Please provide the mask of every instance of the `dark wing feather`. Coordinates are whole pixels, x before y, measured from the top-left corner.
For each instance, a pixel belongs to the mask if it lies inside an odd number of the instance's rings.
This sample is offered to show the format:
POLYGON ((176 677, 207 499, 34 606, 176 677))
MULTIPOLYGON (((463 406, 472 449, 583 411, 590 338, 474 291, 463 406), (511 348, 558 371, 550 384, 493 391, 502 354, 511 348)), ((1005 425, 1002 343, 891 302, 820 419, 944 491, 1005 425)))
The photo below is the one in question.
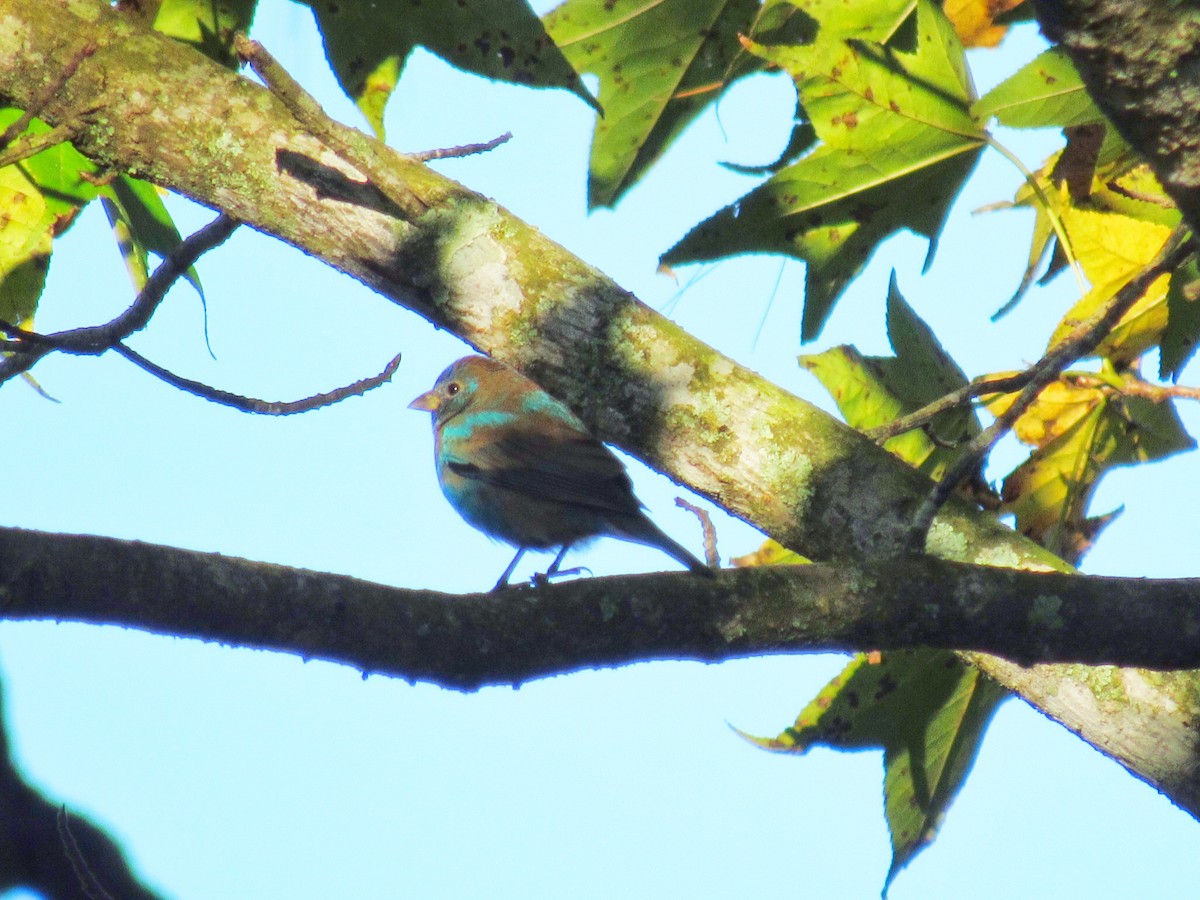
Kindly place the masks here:
POLYGON ((590 435, 571 425, 546 416, 523 416, 519 422, 495 428, 486 443, 472 448, 469 463, 451 462, 449 467, 459 475, 546 500, 584 507, 607 513, 638 514, 642 506, 633 494, 630 480, 621 461, 606 447, 590 435))

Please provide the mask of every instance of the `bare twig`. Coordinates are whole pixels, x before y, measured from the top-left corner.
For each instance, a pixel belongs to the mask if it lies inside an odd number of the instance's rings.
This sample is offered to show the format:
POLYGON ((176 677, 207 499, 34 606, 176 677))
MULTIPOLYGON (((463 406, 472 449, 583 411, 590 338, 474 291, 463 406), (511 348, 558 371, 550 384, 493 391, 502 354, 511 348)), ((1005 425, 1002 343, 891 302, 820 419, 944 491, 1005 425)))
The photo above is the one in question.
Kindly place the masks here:
POLYGON ((95 41, 88 41, 73 54, 54 79, 48 82, 27 106, 22 115, 0 134, 0 147, 7 147, 16 137, 24 132, 31 122, 46 106, 74 74, 81 63, 95 52, 97 46, 95 41))
POLYGON ((961 388, 949 393, 914 412, 864 432, 871 440, 881 444, 893 437, 911 430, 924 427, 940 414, 956 408, 977 397, 995 393, 1008 393, 1021 389, 1035 376, 1037 367, 1033 366, 1021 372, 1002 377, 980 376, 961 388))
POLYGON ((1123 395, 1139 397, 1157 404, 1173 399, 1181 399, 1200 400, 1200 388, 1180 385, 1158 385, 1139 379, 1130 379, 1118 386, 1114 386, 1109 382, 1090 374, 1081 374, 1073 377, 1075 383, 1084 387, 1110 388, 1123 395))
POLYGON ((1151 194, 1123 186, 1115 179, 1107 182, 1106 187, 1110 190, 1129 199, 1154 205, 1165 208, 1174 208, 1174 203, 1166 196, 1151 194))
POLYGON ((413 193, 405 182, 397 177, 382 156, 378 145, 373 144, 368 136, 340 124, 331 119, 316 100, 300 86, 260 43, 239 34, 234 38, 234 47, 240 58, 246 62, 303 127, 338 155, 357 169, 377 188, 397 206, 405 219, 414 220, 427 211, 429 206, 413 193))
POLYGON ((1092 352, 1119 321, 1161 275, 1176 268, 1195 249, 1190 233, 1181 227, 1170 236, 1155 259, 1130 279, 1116 294, 1100 314, 1079 326, 1050 350, 1030 370, 1032 376, 1010 406, 988 427, 971 440, 924 499, 914 516, 904 547, 907 553, 923 553, 929 529, 937 513, 961 481, 976 470, 998 440, 1007 433, 1043 390, 1060 376, 1069 364, 1092 352))
POLYGON ((157 365, 120 342, 112 348, 117 353, 166 383, 191 394, 245 412, 266 415, 290 415, 309 411, 333 404, 349 397, 361 395, 387 382, 393 376, 399 365, 402 356, 396 355, 378 375, 362 379, 344 387, 295 401, 269 401, 237 395, 175 374, 157 365))
POLYGON ((681 497, 677 497, 674 501, 676 505, 693 513, 700 521, 702 528, 706 562, 709 567, 715 570, 720 568, 720 557, 717 549, 716 538, 716 529, 707 511, 696 505, 689 502, 681 497))
POLYGON ((422 162, 427 162, 433 160, 449 158, 457 158, 487 152, 509 141, 512 137, 512 132, 507 132, 487 142, 462 145, 454 147, 430 150, 412 154, 412 158, 422 162))
POLYGON ((0 329, 20 345, 0 362, 0 383, 28 370, 47 354, 57 351, 75 355, 97 355, 107 351, 135 332, 145 327, 174 282, 192 267, 202 254, 224 242, 238 226, 238 221, 222 213, 210 223, 191 235, 160 263, 130 306, 122 313, 105 324, 71 329, 46 335, 28 331, 10 323, 0 321, 0 329))
POLYGON ((70 139, 76 133, 73 125, 58 125, 48 131, 40 133, 26 133, 9 143, 0 145, 6 148, 0 155, 0 168, 15 164, 70 139))

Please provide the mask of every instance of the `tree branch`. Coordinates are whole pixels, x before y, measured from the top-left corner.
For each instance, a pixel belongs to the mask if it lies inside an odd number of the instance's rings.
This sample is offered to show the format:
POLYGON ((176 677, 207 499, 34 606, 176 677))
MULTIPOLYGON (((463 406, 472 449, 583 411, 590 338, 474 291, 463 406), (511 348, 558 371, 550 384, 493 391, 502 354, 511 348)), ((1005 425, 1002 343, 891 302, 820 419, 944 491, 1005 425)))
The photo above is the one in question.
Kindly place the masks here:
POLYGON ((351 578, 136 542, 0 529, 0 616, 7 619, 64 619, 128 626, 150 631, 290 653, 349 665, 363 671, 469 690, 590 668, 625 665, 649 659, 689 659, 710 662, 762 654, 923 647, 983 651, 1026 663, 1114 663, 1161 668, 1200 666, 1200 580, 1150 580, 1042 573, 961 564, 928 558, 867 564, 762 567, 723 571, 716 581, 677 573, 585 579, 487 594, 459 595, 392 588, 351 578))
POLYGON ((1044 33, 1051 40, 1061 43, 1079 71, 1091 97, 1126 140, 1147 159, 1167 193, 1173 198, 1192 230, 1200 234, 1200 130, 1196 129, 1197 93, 1200 83, 1196 54, 1200 41, 1200 22, 1193 3, 1152 0, 1036 0, 1033 4, 1044 33))
POLYGON ((22 329, 13 324, 0 321, 0 331, 15 339, 17 346, 9 351, 12 355, 0 360, 0 383, 29 370, 41 358, 54 351, 83 355, 96 355, 106 352, 134 333, 146 327, 172 285, 206 252, 226 241, 240 223, 225 214, 221 214, 179 244, 170 255, 163 259, 127 309, 107 323, 70 329, 50 334, 39 334, 22 329))
MULTIPOLYGON (((382 145, 377 152, 429 210, 411 222, 398 220, 382 192, 305 130, 281 103, 262 88, 101 4, 48 4, 41 0, 8 0, 11 29, 0 29, 0 98, 22 108, 58 73, 52 50, 96 40, 97 48, 41 112, 50 125, 79 121, 81 110, 91 110, 73 144, 105 170, 125 170, 220 209, 253 227, 282 238, 535 378, 574 408, 602 439, 618 445, 812 559, 868 559, 895 545, 930 486, 929 480, 830 416, 701 344, 536 230, 478 195, 382 145), (156 73, 153 96, 142 90, 147 70, 156 73)), ((995 657, 977 656, 973 662, 1190 810, 1200 811, 1200 677, 1194 672, 1141 675, 1135 670, 1058 666, 1026 670, 995 657), (1114 684, 1137 678, 1137 703, 1114 700, 1114 684)), ((934 522, 927 547, 932 554, 959 560, 1026 568, 1061 569, 1064 563, 953 497, 934 522)))

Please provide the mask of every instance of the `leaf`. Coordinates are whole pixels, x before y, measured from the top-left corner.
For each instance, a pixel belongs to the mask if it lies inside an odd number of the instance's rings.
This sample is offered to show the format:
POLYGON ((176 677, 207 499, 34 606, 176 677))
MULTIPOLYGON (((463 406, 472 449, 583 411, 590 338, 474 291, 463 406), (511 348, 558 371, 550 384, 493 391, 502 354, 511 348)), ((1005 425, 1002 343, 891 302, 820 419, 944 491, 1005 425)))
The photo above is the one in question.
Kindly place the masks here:
POLYGON ((731 558, 731 564, 735 567, 750 567, 772 565, 795 565, 810 564, 812 561, 785 547, 772 539, 767 539, 756 551, 742 556, 731 558))
MULTIPOLYGON (((72 224, 79 209, 96 195, 96 188, 82 176, 95 172, 95 166, 65 142, 51 147, 19 163, 0 169, 0 319, 14 324, 28 323, 35 313, 44 285, 54 238, 62 233, 72 224)), ((20 109, 0 109, 0 131, 21 118, 20 109)), ((35 119, 27 129, 26 134, 42 134, 50 130, 48 125, 35 119)))
POLYGON ((1183 369, 1195 353, 1200 336, 1200 280, 1200 264, 1193 255, 1172 275, 1167 296, 1167 321, 1161 340, 1159 379, 1177 381, 1183 369))
MULTIPOLYGON (((946 353, 928 326, 915 314, 898 290, 893 273, 888 300, 888 330, 895 357, 863 357, 854 347, 840 346, 819 354, 800 356, 800 363, 817 377, 837 402, 840 411, 849 425, 864 430, 887 424, 966 384, 966 376, 946 353)), ((979 422, 969 407, 945 412, 931 422, 931 430, 939 439, 941 446, 923 429, 915 429, 887 440, 885 448, 932 478, 938 478, 957 454, 948 444, 979 432, 979 422)))
POLYGON ((40 191, 15 165, 0 169, 0 319, 13 324, 24 323, 32 319, 44 285, 52 246, 53 218, 40 191))
MULTIPOLYGON (((667 266, 709 260, 740 253, 769 252, 785 254, 807 261, 803 340, 817 336, 845 285, 859 273, 879 243, 904 227, 930 239, 929 262, 935 250, 937 237, 954 198, 982 150, 984 137, 968 114, 971 92, 960 43, 938 9, 924 0, 917 3, 916 50, 911 52, 871 42, 826 36, 824 25, 812 45, 779 47, 751 45, 753 52, 791 72, 821 144, 815 151, 693 229, 662 257, 667 266)), ((875 18, 875 29, 896 28, 897 22, 875 18)))
POLYGON ((233 48, 233 38, 236 33, 249 31, 258 0, 163 0, 154 22, 155 30, 191 45, 210 58, 232 69, 237 69, 239 64, 237 55, 233 48))
POLYGON ((525 0, 467 0, 386 4, 365 0, 339 0, 335 3, 301 0, 312 7, 324 41, 326 55, 344 92, 358 105, 378 137, 384 137, 383 111, 408 57, 417 46, 422 46, 459 68, 492 79, 530 86, 567 88, 598 110, 597 104, 525 0))
MULTIPOLYGON (((106 212, 116 235, 136 290, 140 290, 145 284, 148 273, 148 254, 153 253, 164 259, 176 250, 182 239, 156 187, 146 182, 126 176, 121 176, 113 181, 106 193, 106 212)), ((204 297, 198 274, 193 265, 184 276, 194 287, 203 301, 204 297)))
MULTIPOLYGON (((1055 346, 1082 323, 1094 317, 1131 278, 1153 260, 1171 233, 1171 227, 1118 214, 1066 206, 1062 212, 1062 218, 1076 255, 1093 288, 1071 308, 1052 334, 1050 345, 1055 346)), ((1110 358, 1114 363, 1131 362, 1160 340, 1167 321, 1166 293, 1169 276, 1164 275, 1153 282, 1145 294, 1118 323, 1095 351, 1094 355, 1110 358)))
POLYGON ((997 19, 1003 14, 1017 7, 1024 0, 944 0, 943 8, 948 18, 953 24, 956 32, 965 47, 992 47, 997 46, 1008 30, 1007 25, 997 23, 997 19))
POLYGON ((978 100, 971 111, 980 122, 995 117, 1002 125, 1017 128, 1061 127, 1103 121, 1104 117, 1089 96, 1075 67, 1063 51, 1055 47, 1044 52, 978 100))
POLYGON ((800 714, 793 726, 774 738, 745 737, 766 750, 802 754, 821 744, 839 750, 884 749, 886 813, 894 854, 883 889, 914 856, 932 841, 977 755, 988 722, 1006 693, 987 677, 946 651, 913 650, 883 653, 880 663, 872 665, 864 654, 856 655, 841 674, 834 678, 800 714))
MULTIPOLYGON (((1088 506, 1101 477, 1114 467, 1154 461, 1195 447, 1170 403, 1155 404, 1144 398, 1122 394, 1121 388, 1135 379, 1134 375, 1107 370, 1103 378, 1091 375, 1069 375, 1049 386, 1016 422, 1015 432, 1021 440, 1036 447, 1032 455, 1004 479, 1002 512, 1015 515, 1018 530, 1074 564, 1090 549, 1102 521, 1087 518, 1088 506)), ((989 408, 998 413, 1012 400, 1010 396, 989 403, 989 408)))
POLYGON ((575 68, 599 77, 599 102, 605 112, 594 132, 589 165, 589 208, 610 207, 638 180, 688 124, 729 85, 731 68, 740 48, 736 36, 749 31, 760 6, 757 0, 642 0, 632 3, 615 3, 604 0, 568 0, 545 16, 546 29, 575 68))
MULTIPOLYGON (((52 146, 15 165, 25 173, 42 195, 48 213, 54 217, 54 235, 61 235, 72 223, 79 209, 97 196, 99 189, 88 178, 98 173, 95 164, 81 154, 67 141, 52 146)), ((0 130, 8 127, 22 115, 19 109, 0 109, 0 130)), ((25 134, 44 134, 51 129, 41 120, 33 119, 25 134)))

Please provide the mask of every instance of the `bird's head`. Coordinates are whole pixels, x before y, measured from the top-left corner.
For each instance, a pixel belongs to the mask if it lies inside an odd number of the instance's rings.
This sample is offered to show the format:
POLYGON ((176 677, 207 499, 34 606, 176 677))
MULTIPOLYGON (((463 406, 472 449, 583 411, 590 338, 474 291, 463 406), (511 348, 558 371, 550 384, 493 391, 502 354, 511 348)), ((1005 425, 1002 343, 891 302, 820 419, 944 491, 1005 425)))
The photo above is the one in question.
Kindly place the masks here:
POLYGON ((461 413, 469 407, 480 392, 481 385, 491 372, 505 370, 502 365, 484 357, 478 356, 468 356, 457 361, 443 371, 432 388, 416 398, 409 404, 409 408, 432 412, 435 424, 439 425, 461 413))

